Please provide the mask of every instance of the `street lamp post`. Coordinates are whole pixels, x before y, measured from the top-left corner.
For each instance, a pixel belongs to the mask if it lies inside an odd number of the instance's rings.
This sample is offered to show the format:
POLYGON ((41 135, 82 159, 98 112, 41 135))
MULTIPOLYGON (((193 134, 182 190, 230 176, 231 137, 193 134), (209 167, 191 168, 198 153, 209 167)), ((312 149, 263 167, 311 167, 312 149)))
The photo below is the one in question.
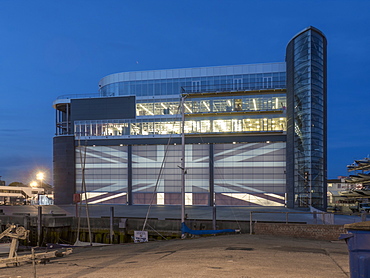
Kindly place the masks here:
MULTIPOLYGON (((40 188, 43 188, 43 184, 44 174, 43 172, 38 172, 36 175, 36 179, 40 181, 40 188)), ((38 191, 38 203, 40 206, 40 198, 39 194, 40 195, 38 191)))
MULTIPOLYGON (((42 233, 42 207, 40 204, 40 198, 38 193, 38 196, 38 231, 38 246, 41 246, 42 242, 41 243, 42 233)), ((40 172, 36 174, 36 177, 39 181, 40 179, 40 186, 42 189, 42 184, 44 177, 44 173, 40 172)))

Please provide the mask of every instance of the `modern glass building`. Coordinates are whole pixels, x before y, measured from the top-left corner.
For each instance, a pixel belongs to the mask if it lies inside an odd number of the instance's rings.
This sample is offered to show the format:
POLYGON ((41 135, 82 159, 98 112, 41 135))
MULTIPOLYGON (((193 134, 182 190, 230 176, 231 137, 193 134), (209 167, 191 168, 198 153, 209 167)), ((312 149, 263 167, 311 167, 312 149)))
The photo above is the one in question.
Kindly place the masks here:
POLYGON ((76 193, 86 192, 89 203, 138 205, 143 204, 173 205, 181 203, 181 127, 183 122, 186 146, 186 182, 185 193, 187 205, 206 205, 253 206, 276 206, 303 207, 311 205, 318 207, 326 207, 326 39, 319 30, 309 27, 293 38, 287 48, 286 62, 276 63, 130 72, 109 75, 99 81, 99 94, 86 96, 61 96, 53 103, 56 110, 56 135, 54 139, 54 180, 56 204, 71 204, 76 193), (184 112, 184 123, 180 110, 180 97, 185 95, 184 112))

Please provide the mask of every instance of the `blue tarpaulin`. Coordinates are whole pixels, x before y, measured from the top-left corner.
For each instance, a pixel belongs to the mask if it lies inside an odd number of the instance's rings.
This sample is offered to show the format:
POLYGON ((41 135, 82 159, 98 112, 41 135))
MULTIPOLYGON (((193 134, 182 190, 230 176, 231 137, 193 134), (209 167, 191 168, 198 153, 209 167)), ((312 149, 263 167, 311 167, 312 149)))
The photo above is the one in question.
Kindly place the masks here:
POLYGON ((237 231, 234 229, 230 229, 212 230, 193 230, 187 227, 185 223, 183 223, 185 222, 181 223, 181 231, 182 233, 186 233, 196 235, 204 235, 211 234, 228 233, 232 233, 237 231))

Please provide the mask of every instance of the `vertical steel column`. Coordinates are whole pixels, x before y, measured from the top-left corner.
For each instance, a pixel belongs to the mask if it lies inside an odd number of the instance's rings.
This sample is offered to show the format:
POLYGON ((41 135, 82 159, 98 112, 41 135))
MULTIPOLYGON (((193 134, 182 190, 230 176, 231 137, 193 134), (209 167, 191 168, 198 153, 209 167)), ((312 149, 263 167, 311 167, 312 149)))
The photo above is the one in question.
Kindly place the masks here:
POLYGON ((181 162, 182 176, 181 180, 182 184, 181 189, 181 223, 185 223, 185 136, 184 132, 185 118, 185 106, 184 108, 185 100, 185 96, 182 96, 181 101, 181 111, 182 119, 181 132, 182 138, 181 136, 182 148, 182 155, 181 162))
POLYGON ((114 207, 110 207, 110 243, 113 244, 114 240, 114 207))
POLYGON ((127 150, 127 168, 128 173, 127 197, 127 203, 128 205, 132 205, 133 204, 132 187, 132 179, 133 181, 132 172, 132 145, 128 145, 127 150))
POLYGON ((209 146, 209 206, 214 206, 215 199, 214 190, 214 145, 210 143, 209 146))
POLYGON ((66 130, 67 134, 70 134, 69 127, 69 119, 70 121, 69 116, 69 105, 67 102, 66 107, 66 130))
POLYGON ((216 207, 216 194, 214 190, 214 146, 213 144, 209 144, 209 193, 209 205, 212 206, 212 212, 213 217, 212 218, 213 230, 216 230, 216 220, 217 216, 216 207))

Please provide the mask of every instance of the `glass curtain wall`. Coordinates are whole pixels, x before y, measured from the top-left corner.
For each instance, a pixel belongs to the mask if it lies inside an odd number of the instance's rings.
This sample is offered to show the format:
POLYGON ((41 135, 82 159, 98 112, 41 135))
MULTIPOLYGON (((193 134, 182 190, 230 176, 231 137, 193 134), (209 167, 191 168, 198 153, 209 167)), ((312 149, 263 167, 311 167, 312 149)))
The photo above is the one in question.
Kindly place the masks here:
MULTIPOLYGON (((284 206, 285 172, 285 143, 281 142, 275 143, 248 143, 226 144, 196 144, 186 145, 186 182, 185 187, 186 205, 210 205, 210 192, 216 192, 216 205, 269 206, 284 206), (210 177, 213 172, 214 178, 210 177)), ((181 145, 132 145, 131 159, 128 158, 128 146, 80 146, 76 148, 76 171, 77 193, 85 192, 81 185, 85 182, 88 200, 92 204, 127 204, 128 186, 130 178, 132 182, 132 204, 150 204, 153 198, 153 204, 162 205, 177 205, 181 204, 181 152, 181 145), (131 161, 132 177, 128 176, 129 161, 131 161)))
MULTIPOLYGON (((127 200, 127 183, 128 177, 127 146, 80 146, 76 147, 76 193, 80 193, 84 192, 83 181, 86 187, 87 197, 90 204, 99 203, 115 203, 126 204, 127 200)), ((85 200, 85 195, 82 193, 82 199, 85 200)))
MULTIPOLYGON (((154 204, 165 204, 169 205, 174 204, 178 205, 181 204, 181 176, 182 172, 179 167, 181 164, 181 145, 135 145, 132 147, 133 191, 133 204, 149 204, 154 197, 154 204), (156 187, 156 194, 153 194, 156 187)), ((197 145, 186 145, 186 167, 187 171, 185 189, 187 199, 186 204, 203 205, 208 205, 209 179, 209 153, 207 144, 201 144, 197 145)))
MULTIPOLYGON (((220 98, 216 97, 200 99, 194 99, 190 101, 185 101, 185 114, 210 113, 241 112, 266 111, 277 111, 286 109, 286 98, 285 94, 280 94, 278 95, 262 95, 244 96, 225 98, 220 98)), ((139 100, 136 105, 136 115, 139 116, 175 115, 180 114, 179 106, 179 102, 167 101, 153 102, 153 100, 139 100)))
POLYGON ((292 56, 288 58, 287 69, 293 71, 293 77, 290 83, 288 79, 288 98, 292 99, 294 110, 292 114, 288 113, 288 117, 291 115, 292 119, 292 125, 288 124, 293 131, 294 137, 293 141, 294 147, 294 198, 295 206, 304 207, 311 206, 322 208, 326 206, 326 137, 326 44, 326 40, 322 33, 312 27, 295 37, 288 47, 292 56))
POLYGON ((271 72, 269 73, 243 74, 237 75, 221 75, 202 77, 180 78, 167 78, 151 80, 124 81, 113 83, 106 85, 100 89, 101 96, 134 95, 138 97, 145 96, 155 96, 178 95, 182 87, 191 92, 222 91, 255 90, 278 88, 285 88, 286 84, 286 77, 285 72, 271 72))
POLYGON ((234 144, 214 144, 214 168, 215 177, 214 181, 215 185, 214 190, 216 193, 216 205, 233 205, 254 206, 258 205, 265 206, 282 206, 284 203, 284 196, 286 183, 285 170, 286 144, 281 141, 276 143, 256 143, 234 144))
MULTIPOLYGON (((145 119, 147 120, 136 120, 133 122, 129 120, 99 121, 81 121, 75 122, 75 130, 76 138, 85 137, 101 137, 105 138, 112 137, 142 137, 175 134, 179 136, 181 132, 181 121, 173 119, 171 120, 167 119, 153 120, 145 119)), ((266 115, 264 116, 244 116, 232 117, 228 116, 220 117, 196 117, 190 118, 185 121, 185 134, 228 133, 268 132, 281 132, 286 131, 286 116, 266 115)))

